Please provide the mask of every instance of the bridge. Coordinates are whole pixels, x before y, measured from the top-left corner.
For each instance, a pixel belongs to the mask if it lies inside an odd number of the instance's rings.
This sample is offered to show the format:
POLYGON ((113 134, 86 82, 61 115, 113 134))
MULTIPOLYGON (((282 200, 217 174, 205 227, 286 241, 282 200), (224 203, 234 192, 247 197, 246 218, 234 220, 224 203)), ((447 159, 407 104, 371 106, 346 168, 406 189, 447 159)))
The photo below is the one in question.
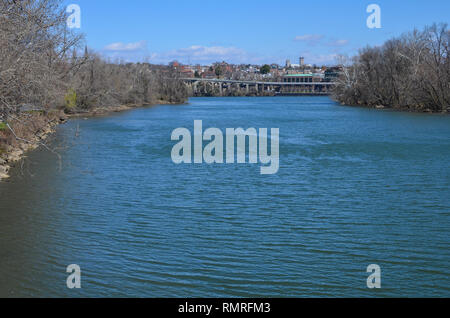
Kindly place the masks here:
POLYGON ((331 82, 282 82, 260 81, 221 79, 187 78, 180 78, 186 84, 194 96, 204 94, 224 96, 229 94, 231 92, 236 92, 242 95, 249 95, 251 94, 262 95, 328 95, 335 83, 331 82))

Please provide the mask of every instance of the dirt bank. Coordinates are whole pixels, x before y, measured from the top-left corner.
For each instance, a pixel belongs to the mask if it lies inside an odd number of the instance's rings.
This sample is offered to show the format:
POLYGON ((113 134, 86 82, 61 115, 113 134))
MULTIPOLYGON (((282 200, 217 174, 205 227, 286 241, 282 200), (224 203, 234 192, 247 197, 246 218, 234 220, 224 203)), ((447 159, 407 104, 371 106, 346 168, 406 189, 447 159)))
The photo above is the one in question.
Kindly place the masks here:
POLYGON ((0 180, 5 179, 9 177, 8 172, 13 165, 22 159, 26 152, 33 150, 44 144, 45 139, 52 133, 57 125, 66 121, 67 117, 61 110, 48 113, 36 112, 27 112, 11 117, 7 125, 3 124, 0 130, 0 180))

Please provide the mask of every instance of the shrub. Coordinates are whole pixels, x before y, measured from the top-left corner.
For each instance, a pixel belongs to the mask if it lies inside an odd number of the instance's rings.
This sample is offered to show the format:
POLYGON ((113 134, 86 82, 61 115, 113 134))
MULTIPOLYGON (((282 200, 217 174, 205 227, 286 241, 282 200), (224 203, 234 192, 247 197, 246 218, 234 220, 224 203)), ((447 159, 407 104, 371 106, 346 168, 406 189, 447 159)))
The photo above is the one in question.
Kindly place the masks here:
POLYGON ((65 102, 65 108, 70 111, 77 107, 77 95, 74 89, 69 89, 68 93, 66 94, 64 98, 65 102))

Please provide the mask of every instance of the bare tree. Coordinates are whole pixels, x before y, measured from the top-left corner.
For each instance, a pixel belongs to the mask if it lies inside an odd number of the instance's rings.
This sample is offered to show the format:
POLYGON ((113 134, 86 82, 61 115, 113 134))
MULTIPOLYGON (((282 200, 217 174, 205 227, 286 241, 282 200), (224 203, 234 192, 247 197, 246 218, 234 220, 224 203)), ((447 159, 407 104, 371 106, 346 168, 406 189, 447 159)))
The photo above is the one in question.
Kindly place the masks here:
POLYGON ((373 106, 381 105, 385 107, 414 110, 419 111, 428 110, 437 112, 446 111, 450 104, 450 85, 448 48, 449 44, 449 31, 446 24, 435 24, 421 32, 416 30, 388 41, 381 47, 368 47, 360 51, 359 55, 355 57, 350 65, 341 63, 343 71, 338 81, 333 94, 335 99, 343 104, 373 106))
POLYGON ((8 0, 3 0, 0 5, 0 112, 5 119, 12 113, 19 111, 21 106, 28 104, 45 109, 56 106, 62 99, 65 91, 63 78, 67 71, 65 60, 67 52, 81 41, 81 36, 73 34, 66 26, 66 14, 58 0, 24 0, 20 1, 8 0))
POLYGON ((54 120, 52 112, 64 109, 69 112, 84 111, 101 106, 120 106, 124 104, 147 104, 162 100, 172 102, 183 102, 187 96, 186 86, 177 78, 176 72, 168 67, 158 67, 145 63, 137 63, 111 62, 85 48, 84 54, 80 54, 83 42, 83 36, 73 32, 66 26, 67 16, 61 0, 1 0, 0 5, 0 143, 11 143, 14 139, 19 142, 26 142, 38 136, 40 130, 50 121, 54 120))

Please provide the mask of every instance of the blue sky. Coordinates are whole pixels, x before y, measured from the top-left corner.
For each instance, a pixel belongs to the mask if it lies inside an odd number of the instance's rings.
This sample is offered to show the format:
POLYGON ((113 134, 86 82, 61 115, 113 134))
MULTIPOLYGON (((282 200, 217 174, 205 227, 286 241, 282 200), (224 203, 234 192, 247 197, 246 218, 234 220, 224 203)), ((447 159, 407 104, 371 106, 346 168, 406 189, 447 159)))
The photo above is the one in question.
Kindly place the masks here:
POLYGON ((425 1, 413 0, 323 0, 319 1, 309 0, 228 0, 224 1, 212 0, 77 0, 67 0, 65 4, 78 4, 81 9, 81 32, 85 34, 88 46, 110 58, 121 58, 128 61, 148 60, 153 63, 167 63, 175 59, 183 63, 206 64, 223 60, 233 63, 275 63, 284 64, 287 58, 293 63, 297 63, 299 55, 305 56, 305 63, 332 64, 336 54, 354 55, 359 48, 369 45, 379 45, 389 38, 416 28, 420 29, 434 22, 450 22, 450 0, 429 0, 425 1), (381 8, 382 29, 369 29, 366 24, 367 16, 366 9, 369 4, 378 4, 381 8))

